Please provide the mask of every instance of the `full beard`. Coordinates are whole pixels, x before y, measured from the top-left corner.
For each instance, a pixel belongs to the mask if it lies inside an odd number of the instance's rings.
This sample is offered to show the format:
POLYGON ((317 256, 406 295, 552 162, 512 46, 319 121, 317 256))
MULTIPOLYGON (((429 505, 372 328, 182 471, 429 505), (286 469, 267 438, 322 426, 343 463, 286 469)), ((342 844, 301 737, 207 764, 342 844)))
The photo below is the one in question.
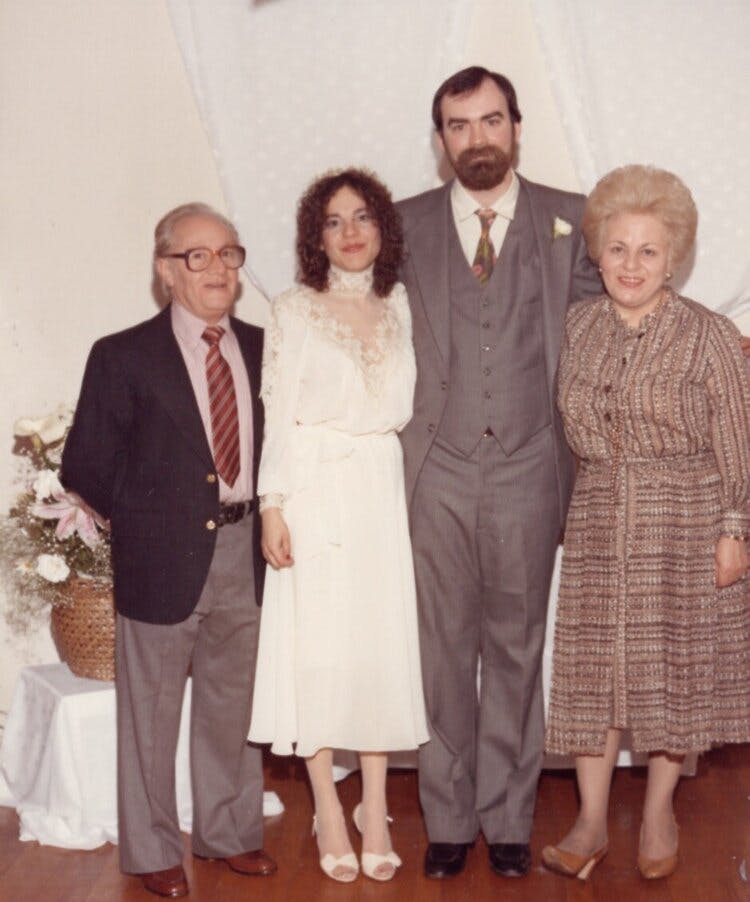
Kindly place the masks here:
POLYGON ((506 176, 512 164, 512 154, 508 155, 498 147, 490 145, 481 147, 469 148, 461 152, 457 158, 452 161, 458 179, 468 190, 490 190, 497 187, 506 176))

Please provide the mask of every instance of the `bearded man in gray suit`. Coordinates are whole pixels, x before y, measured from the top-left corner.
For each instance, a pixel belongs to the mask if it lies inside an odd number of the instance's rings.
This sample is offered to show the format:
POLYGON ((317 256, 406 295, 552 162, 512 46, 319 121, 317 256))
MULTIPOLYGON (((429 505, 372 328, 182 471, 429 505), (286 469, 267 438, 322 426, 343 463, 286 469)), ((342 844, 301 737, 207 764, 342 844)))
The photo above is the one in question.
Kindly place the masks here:
POLYGON ((579 226, 584 197, 528 182, 512 170, 522 120, 513 86, 504 76, 473 66, 454 75, 437 90, 432 108, 437 137, 457 177, 443 187, 400 202, 408 255, 402 273, 411 303, 418 370, 414 416, 402 435, 418 591, 423 678, 432 740, 419 751, 419 787, 429 840, 424 872, 431 877, 448 877, 463 870, 468 849, 481 829, 487 842, 492 870, 505 876, 522 876, 530 868, 529 838, 543 747, 541 668, 550 578, 571 489, 573 463, 555 406, 554 383, 567 305, 602 290, 596 271, 588 259, 579 226), (477 694, 477 665, 481 656, 481 686, 477 694))

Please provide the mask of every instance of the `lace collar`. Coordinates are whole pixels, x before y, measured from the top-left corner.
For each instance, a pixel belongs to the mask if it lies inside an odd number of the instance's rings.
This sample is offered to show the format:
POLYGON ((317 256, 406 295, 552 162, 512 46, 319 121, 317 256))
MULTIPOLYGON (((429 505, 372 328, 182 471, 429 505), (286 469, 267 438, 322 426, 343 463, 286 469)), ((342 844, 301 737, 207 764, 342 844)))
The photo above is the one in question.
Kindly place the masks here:
POLYGON ((346 271, 330 263, 328 278, 329 289, 333 291, 344 291, 359 294, 367 294, 371 290, 373 282, 373 275, 374 263, 364 270, 357 272, 352 272, 346 271))

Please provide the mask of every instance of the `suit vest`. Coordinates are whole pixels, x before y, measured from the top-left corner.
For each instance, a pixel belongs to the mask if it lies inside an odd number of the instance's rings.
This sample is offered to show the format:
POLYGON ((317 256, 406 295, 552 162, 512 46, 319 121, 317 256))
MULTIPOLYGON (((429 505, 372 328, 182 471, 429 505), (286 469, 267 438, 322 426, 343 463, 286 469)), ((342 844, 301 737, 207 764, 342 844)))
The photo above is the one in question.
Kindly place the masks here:
POLYGON ((468 457, 473 451, 489 428, 507 456, 511 455, 551 420, 543 337, 541 269, 528 199, 522 190, 492 275, 483 287, 472 272, 461 247, 449 207, 450 360, 448 392, 445 410, 438 429, 438 437, 468 457))

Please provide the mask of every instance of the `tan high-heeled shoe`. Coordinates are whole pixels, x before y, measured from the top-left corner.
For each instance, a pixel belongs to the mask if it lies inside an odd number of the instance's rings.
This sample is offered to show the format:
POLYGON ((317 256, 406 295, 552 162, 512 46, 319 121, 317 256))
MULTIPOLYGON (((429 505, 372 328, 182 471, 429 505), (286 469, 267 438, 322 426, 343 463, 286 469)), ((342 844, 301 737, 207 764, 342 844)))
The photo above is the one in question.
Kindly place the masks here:
MULTIPOLYGON (((384 882, 392 879, 395 875, 396 871, 402 864, 400 857, 392 849, 384 855, 376 853, 362 851, 361 858, 361 864, 363 873, 372 879, 384 882)), ((353 822, 359 833, 364 834, 361 822, 361 803, 358 803, 352 813, 353 822)), ((389 816, 386 816, 387 823, 392 823, 393 819, 389 816)))
MULTIPOLYGON (((678 863, 679 839, 678 833, 678 849, 673 854, 660 859, 651 859, 644 856, 640 851, 640 846, 642 842, 643 826, 641 825, 639 844, 639 852, 637 862, 637 866, 640 873, 643 878, 648 880, 661 879, 669 876, 676 870, 678 863)), ((674 823, 675 830, 679 832, 679 826, 675 820, 674 823)))
POLYGON ((582 880, 587 880, 595 866, 605 857, 608 851, 608 844, 606 843, 589 856, 582 856, 563 850, 556 846, 547 846, 543 848, 541 855, 543 864, 549 869, 557 873, 582 880))
MULTIPOLYGON (((332 853, 327 853, 318 859, 320 866, 324 873, 330 878, 339 882, 349 883, 353 881, 357 878, 359 871, 359 863, 354 852, 350 852, 336 858, 332 853), (339 869, 339 873, 334 873, 339 869)), ((312 824, 312 836, 315 837, 317 833, 317 816, 314 814, 312 824)))

